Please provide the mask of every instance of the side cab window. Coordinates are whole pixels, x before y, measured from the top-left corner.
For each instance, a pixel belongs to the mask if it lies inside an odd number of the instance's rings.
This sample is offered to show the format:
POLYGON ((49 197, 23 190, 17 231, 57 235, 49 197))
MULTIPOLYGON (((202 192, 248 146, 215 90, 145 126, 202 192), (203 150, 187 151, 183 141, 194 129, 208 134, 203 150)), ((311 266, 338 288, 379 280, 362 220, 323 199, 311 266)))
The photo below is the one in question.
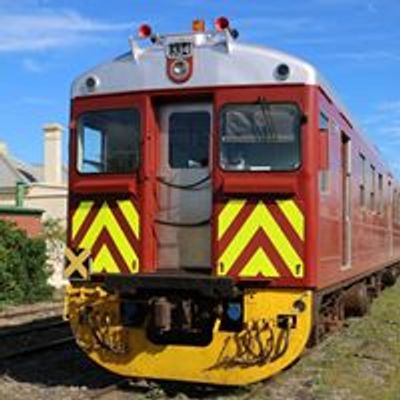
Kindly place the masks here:
POLYGON ((321 111, 319 117, 319 133, 318 137, 319 141, 319 179, 320 193, 328 193, 329 191, 330 180, 329 171, 329 138, 330 122, 329 118, 325 112, 321 111))

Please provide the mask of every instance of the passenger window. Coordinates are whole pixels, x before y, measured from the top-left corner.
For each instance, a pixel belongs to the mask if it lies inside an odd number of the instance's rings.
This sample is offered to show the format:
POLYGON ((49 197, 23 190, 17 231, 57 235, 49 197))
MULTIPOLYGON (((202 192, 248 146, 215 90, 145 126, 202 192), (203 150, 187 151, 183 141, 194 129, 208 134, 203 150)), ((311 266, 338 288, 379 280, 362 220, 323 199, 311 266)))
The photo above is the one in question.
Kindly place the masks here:
POLYGON ((383 189, 383 176, 382 174, 378 174, 378 211, 381 215, 383 212, 384 208, 383 189))
POLYGON ((365 208, 366 204, 366 160, 364 155, 360 153, 359 155, 360 161, 361 176, 360 183, 360 206, 365 208))
POLYGON ((398 192, 397 193, 396 198, 395 202, 396 200, 396 214, 395 219, 396 217, 396 223, 399 224, 400 220, 400 196, 398 192))
POLYGON ((84 153, 82 158, 83 170, 80 172, 95 172, 103 170, 104 168, 103 162, 104 158, 104 135, 102 131, 94 129, 87 127, 81 139, 82 143, 82 149, 84 153))
POLYGON ((328 131, 329 129, 329 118, 324 114, 326 113, 320 112, 319 124, 319 128, 320 130, 324 130, 328 131))
POLYGON ((320 191, 321 193, 325 193, 325 194, 329 192, 329 171, 327 170, 323 170, 325 171, 319 171, 319 175, 320 191))
POLYGON ((320 164, 319 179, 320 193, 325 194, 329 193, 330 176, 329 165, 329 118, 324 112, 320 112, 319 126, 320 134, 319 141, 320 139, 320 164))
POLYGON ((204 168, 209 166, 209 145, 211 125, 211 117, 209 113, 205 111, 195 111, 193 112, 176 112, 171 114, 169 118, 169 165, 173 168, 179 169, 194 168, 204 168))
POLYGON ((289 171, 297 169, 300 165, 300 137, 302 114, 296 104, 272 103, 261 101, 254 104, 234 104, 225 106, 221 113, 220 128, 220 165, 224 170, 237 171, 289 171))
POLYGON ((370 207, 371 211, 375 211, 376 207, 375 189, 376 183, 375 184, 376 176, 376 170, 374 166, 372 165, 370 166, 371 170, 370 175, 371 173, 370 194, 370 207))
POLYGON ((88 112, 80 116, 78 120, 78 171, 87 174, 112 173, 127 173, 135 171, 138 167, 139 161, 140 113, 136 110, 127 109, 125 110, 113 110, 88 112))

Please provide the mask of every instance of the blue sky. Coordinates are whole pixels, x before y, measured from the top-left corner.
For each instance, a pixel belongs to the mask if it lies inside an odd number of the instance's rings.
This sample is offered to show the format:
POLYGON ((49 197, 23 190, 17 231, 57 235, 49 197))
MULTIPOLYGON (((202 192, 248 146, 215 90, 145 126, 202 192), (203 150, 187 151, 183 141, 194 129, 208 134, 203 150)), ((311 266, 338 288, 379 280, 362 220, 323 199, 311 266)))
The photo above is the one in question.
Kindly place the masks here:
POLYGON ((190 29, 192 18, 204 18, 210 25, 216 16, 226 15, 240 32, 240 40, 268 45, 297 55, 316 65, 331 83, 359 123, 378 146, 395 171, 400 176, 400 23, 400 0, 289 0, 283 1, 261 0, 120 0, 109 1, 87 0, 0 0, 0 141, 5 141, 14 155, 27 162, 42 162, 42 125, 47 122, 61 122, 64 126, 68 124, 70 83, 72 79, 90 67, 128 50, 127 37, 135 33, 140 22, 148 22, 159 32, 184 31, 190 29))

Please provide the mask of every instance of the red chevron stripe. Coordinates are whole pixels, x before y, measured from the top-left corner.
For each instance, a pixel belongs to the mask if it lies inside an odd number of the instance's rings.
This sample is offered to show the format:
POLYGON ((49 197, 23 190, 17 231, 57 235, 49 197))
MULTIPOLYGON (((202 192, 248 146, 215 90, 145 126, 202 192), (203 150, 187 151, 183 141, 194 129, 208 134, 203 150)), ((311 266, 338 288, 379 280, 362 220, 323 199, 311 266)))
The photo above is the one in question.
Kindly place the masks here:
POLYGON ((123 258, 119 250, 106 229, 104 228, 96 240, 91 250, 92 257, 95 259, 99 253, 103 245, 106 245, 121 272, 128 274, 131 272, 130 269, 123 258))
MULTIPOLYGON (((80 243, 81 243, 87 232, 90 228, 97 215, 98 212, 101 205, 102 204, 96 201, 92 207, 88 215, 78 231, 76 236, 72 239, 71 244, 73 248, 78 248, 80 243)), ((78 204, 78 206, 74 211, 74 213, 79 206, 78 204)))
MULTIPOLYGON (((122 273, 130 273, 130 269, 121 255, 117 246, 112 239, 106 228, 103 228, 102 232, 96 240, 91 250, 93 258, 97 256, 102 246, 105 244, 116 262, 122 273)), ((111 199, 107 201, 108 207, 114 216, 135 252, 138 254, 139 244, 138 240, 132 231, 121 211, 119 209, 115 199, 111 199)), ((78 232, 75 238, 72 242, 72 247, 79 248, 80 244, 90 228, 104 203, 104 200, 96 200, 84 222, 78 232)))
POLYGON ((247 220, 250 216, 254 210, 258 202, 247 202, 241 210, 237 216, 218 243, 218 247, 221 255, 229 245, 236 235, 239 230, 242 226, 247 220))
POLYGON ((269 203, 265 204, 277 223, 283 231, 289 241, 294 248, 301 259, 303 259, 304 248, 304 244, 290 223, 280 209, 278 205, 274 202, 275 203, 269 203))
POLYGON ((298 200, 299 199, 292 198, 294 199, 292 199, 299 209, 303 215, 305 215, 304 204, 303 202, 298 200))
MULTIPOLYGON (((139 243, 137 238, 133 232, 125 217, 119 208, 117 203, 115 200, 111 202, 109 202, 109 207, 125 235, 132 246, 135 249, 136 253, 138 248, 139 250, 139 243)), ((134 202, 133 204, 136 209, 134 202)))
POLYGON ((232 267, 228 274, 231 276, 238 276, 247 263, 259 248, 262 248, 270 259, 272 263, 275 267, 281 277, 292 277, 292 275, 286 264, 277 251, 270 240, 262 229, 260 228, 253 237, 249 243, 238 258, 232 267))

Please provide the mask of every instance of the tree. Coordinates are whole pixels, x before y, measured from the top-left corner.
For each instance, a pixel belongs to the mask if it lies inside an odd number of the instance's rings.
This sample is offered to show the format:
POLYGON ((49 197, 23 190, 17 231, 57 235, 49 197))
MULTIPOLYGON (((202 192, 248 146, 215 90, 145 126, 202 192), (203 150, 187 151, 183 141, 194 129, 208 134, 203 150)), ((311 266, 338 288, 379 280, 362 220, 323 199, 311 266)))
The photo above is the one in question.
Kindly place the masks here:
POLYGON ((29 238, 25 232, 19 229, 13 224, 9 222, 0 221, 0 304, 11 304, 30 303, 50 298, 52 294, 52 289, 47 282, 49 275, 49 271, 46 264, 46 245, 44 240, 40 238, 29 238))

